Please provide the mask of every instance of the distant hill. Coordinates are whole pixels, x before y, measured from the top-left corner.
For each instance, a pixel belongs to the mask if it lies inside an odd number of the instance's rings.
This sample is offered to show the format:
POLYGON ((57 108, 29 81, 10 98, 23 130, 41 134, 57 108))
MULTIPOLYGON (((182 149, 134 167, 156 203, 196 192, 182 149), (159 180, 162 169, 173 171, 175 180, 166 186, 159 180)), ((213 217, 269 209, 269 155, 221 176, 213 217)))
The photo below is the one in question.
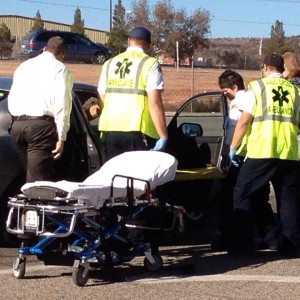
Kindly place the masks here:
MULTIPOLYGON (((207 49, 203 49, 197 52, 193 59, 195 63, 199 62, 199 66, 203 65, 204 66, 214 67, 219 66, 224 67, 228 66, 236 68, 245 69, 257 69, 261 65, 263 58, 263 50, 269 39, 262 39, 262 56, 259 51, 261 40, 260 38, 218 38, 216 39, 210 39, 209 41, 210 47, 207 49), (221 59, 226 56, 227 59, 221 59), (223 62, 227 60, 227 64, 223 62)), ((291 50, 295 52, 299 55, 300 51, 300 35, 298 36, 286 37, 286 42, 291 50)))

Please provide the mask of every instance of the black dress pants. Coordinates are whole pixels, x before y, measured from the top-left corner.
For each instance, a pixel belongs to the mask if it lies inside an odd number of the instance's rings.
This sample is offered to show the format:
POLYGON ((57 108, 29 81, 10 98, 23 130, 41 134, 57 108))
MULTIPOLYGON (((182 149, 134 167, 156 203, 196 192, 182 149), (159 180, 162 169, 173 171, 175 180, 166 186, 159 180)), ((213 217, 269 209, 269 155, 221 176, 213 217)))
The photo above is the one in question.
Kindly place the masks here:
POLYGON ((11 136, 13 137, 17 144, 25 163, 27 170, 26 178, 27 182, 42 181, 49 181, 54 180, 54 161, 52 153, 56 146, 57 138, 56 126, 54 121, 44 120, 25 120, 21 121, 14 121, 11 130, 11 136))

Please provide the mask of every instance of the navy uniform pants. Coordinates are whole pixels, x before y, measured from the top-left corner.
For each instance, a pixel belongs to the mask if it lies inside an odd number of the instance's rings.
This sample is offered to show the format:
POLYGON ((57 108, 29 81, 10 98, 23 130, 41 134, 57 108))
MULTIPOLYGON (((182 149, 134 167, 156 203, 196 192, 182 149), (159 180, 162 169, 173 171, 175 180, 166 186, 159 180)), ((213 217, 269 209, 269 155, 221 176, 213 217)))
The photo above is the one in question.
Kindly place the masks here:
POLYGON ((153 148, 155 144, 155 139, 145 136, 140 132, 106 132, 105 135, 105 141, 104 139, 106 160, 108 160, 122 153, 130 151, 149 150, 153 148))
MULTIPOLYGON (((273 241, 277 227, 277 222, 275 215, 269 202, 270 187, 270 183, 268 181, 262 188, 254 193, 251 198, 254 217, 257 230, 260 238, 264 239, 265 243, 269 246, 268 243, 273 241)), ((220 193, 220 230, 221 236, 220 238, 224 245, 231 243, 233 226, 236 224, 232 224, 233 220, 233 196, 234 190, 241 166, 242 166, 242 159, 239 167, 231 165, 231 166, 227 175, 223 182, 222 189, 220 193)))
POLYGON ((254 219, 253 213, 255 205, 253 195, 270 181, 274 188, 276 199, 279 228, 279 246, 278 250, 290 254, 298 248, 299 244, 298 208, 297 189, 297 161, 274 159, 248 159, 243 164, 240 170, 234 190, 234 220, 235 224, 234 235, 235 244, 231 250, 238 252, 246 252, 253 249, 254 243, 253 221, 254 219))

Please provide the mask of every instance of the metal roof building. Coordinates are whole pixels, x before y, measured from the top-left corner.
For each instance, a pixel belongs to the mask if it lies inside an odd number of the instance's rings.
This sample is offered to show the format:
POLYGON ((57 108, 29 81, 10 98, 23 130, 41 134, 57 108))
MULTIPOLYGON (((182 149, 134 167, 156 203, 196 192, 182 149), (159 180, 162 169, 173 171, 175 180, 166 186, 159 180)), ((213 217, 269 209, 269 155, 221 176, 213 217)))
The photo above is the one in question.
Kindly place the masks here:
MULTIPOLYGON (((32 26, 34 25, 35 19, 33 18, 26 17, 15 15, 0 15, 0 24, 5 23, 11 32, 11 35, 16 37, 17 43, 27 32, 31 30, 32 26)), ((107 41, 107 31, 103 31, 89 28, 85 28, 84 32, 86 36, 96 43, 100 43, 105 44, 107 41)), ((44 23, 44 29, 49 30, 53 30, 70 31, 71 25, 44 20, 42 20, 44 23)))

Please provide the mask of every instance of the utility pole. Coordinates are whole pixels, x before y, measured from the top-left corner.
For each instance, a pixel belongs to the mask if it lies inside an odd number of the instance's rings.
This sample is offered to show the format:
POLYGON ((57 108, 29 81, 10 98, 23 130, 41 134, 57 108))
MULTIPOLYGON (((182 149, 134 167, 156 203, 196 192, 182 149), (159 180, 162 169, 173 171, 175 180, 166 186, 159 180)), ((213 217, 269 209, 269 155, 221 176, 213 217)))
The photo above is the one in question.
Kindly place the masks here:
POLYGON ((109 21, 110 19, 110 27, 109 27, 111 32, 112 28, 112 0, 110 0, 110 9, 109 10, 110 16, 109 21))

